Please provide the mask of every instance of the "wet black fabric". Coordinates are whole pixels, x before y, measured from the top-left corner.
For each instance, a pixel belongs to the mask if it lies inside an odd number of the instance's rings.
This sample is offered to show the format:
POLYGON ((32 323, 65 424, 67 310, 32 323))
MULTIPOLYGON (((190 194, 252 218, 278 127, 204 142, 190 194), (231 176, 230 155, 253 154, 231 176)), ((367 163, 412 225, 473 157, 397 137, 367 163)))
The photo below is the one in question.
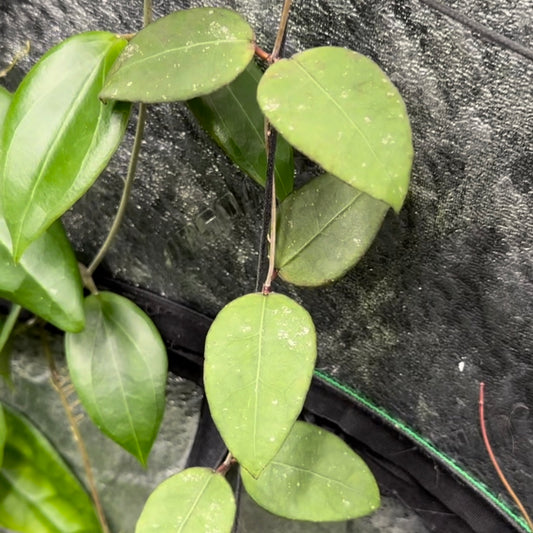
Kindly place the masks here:
MULTIPOLYGON (((474 21, 530 50, 533 46, 533 7, 530 0, 474 0, 445 2, 458 15, 455 20, 435 8, 435 2, 412 0, 314 0, 294 2, 287 43, 287 54, 320 45, 346 46, 371 56, 388 73, 403 95, 411 118, 416 155, 410 192, 400 216, 390 213, 379 236, 365 258, 341 281, 323 289, 301 290, 277 282, 276 289, 300 300, 316 321, 319 343, 319 368, 401 419, 497 493, 502 490, 481 442, 477 410, 478 382, 486 381, 488 426, 502 466, 527 507, 533 508, 533 427, 529 413, 533 403, 532 214, 533 63, 529 56, 476 25, 474 30, 464 22, 474 21)), ((226 302, 254 288, 262 192, 220 153, 180 104, 152 106, 139 174, 124 226, 103 267, 108 273, 213 317, 226 302)), ((34 47, 29 59, 22 60, 3 83, 13 90, 26 71, 47 48, 75 32, 98 28, 127 33, 140 28, 141 2, 76 0, 14 0, 0 3, 0 61, 5 65, 28 38, 34 47)), ((108 229, 119 199, 132 135, 88 195, 64 219, 81 260, 89 261, 108 229)), ((180 7, 207 5, 227 6, 242 12, 256 30, 259 44, 266 50, 272 45, 281 2, 253 0, 229 1, 167 1, 155 2, 158 17, 180 7)), ((300 161, 301 170, 308 175, 314 168, 300 161)))

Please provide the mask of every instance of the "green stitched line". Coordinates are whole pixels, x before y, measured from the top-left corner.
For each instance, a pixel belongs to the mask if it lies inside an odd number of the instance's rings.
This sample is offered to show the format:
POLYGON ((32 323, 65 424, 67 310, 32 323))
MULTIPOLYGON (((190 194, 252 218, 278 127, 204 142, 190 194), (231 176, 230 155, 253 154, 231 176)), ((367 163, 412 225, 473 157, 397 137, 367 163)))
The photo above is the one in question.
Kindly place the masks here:
POLYGON ((377 414, 416 442, 452 469, 458 475, 478 490, 512 519, 526 531, 530 531, 524 519, 505 503, 500 500, 482 483, 476 479, 465 470, 455 463, 455 461, 440 451, 430 442, 415 432, 402 422, 394 418, 384 410, 359 394, 353 389, 339 382, 334 378, 320 370, 315 369, 314 374, 332 386, 354 398, 360 403, 373 412, 377 414))

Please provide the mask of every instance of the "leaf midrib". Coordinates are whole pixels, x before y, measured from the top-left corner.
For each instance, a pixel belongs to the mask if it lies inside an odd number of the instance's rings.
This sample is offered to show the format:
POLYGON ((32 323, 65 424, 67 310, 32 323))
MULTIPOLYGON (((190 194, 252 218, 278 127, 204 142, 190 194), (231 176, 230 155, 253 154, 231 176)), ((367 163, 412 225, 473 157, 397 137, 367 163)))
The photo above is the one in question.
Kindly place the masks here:
POLYGON ((254 390, 254 409, 253 442, 253 447, 254 457, 257 457, 257 440, 258 418, 259 394, 259 388, 262 358, 264 346, 263 345, 263 330, 268 296, 261 295, 263 301, 262 302, 261 314, 259 326, 258 345, 257 367, 254 390))
POLYGON ((355 130, 363 140, 379 165, 383 170, 388 179, 392 182, 392 178, 383 162, 378 156, 373 146, 361 129, 346 112, 340 104, 312 74, 302 65, 300 61, 296 58, 294 61, 297 66, 308 76, 324 95, 326 95, 327 99, 331 101, 338 110, 355 130))
POLYGON ((191 45, 184 45, 173 48, 168 48, 157 53, 136 59, 126 60, 123 65, 120 65, 120 70, 117 70, 115 74, 122 73, 147 61, 151 61, 159 57, 174 53, 178 53, 198 47, 202 47, 208 45, 222 45, 246 43, 251 44, 251 39, 243 39, 225 40, 219 39, 211 41, 204 41, 199 43, 195 43, 191 45))
MULTIPOLYGON (((55 155, 55 150, 60 141, 62 141, 63 136, 70 126, 72 117, 77 109, 77 104, 85 98, 89 91, 93 82, 101 68, 102 64, 102 58, 106 57, 110 49, 113 47, 114 43, 110 43, 95 59, 95 65, 84 81, 78 94, 65 116, 52 142, 49 146, 47 153, 39 168, 37 177, 34 181, 21 218, 18 223, 18 230, 15 237, 12 236, 13 243, 13 250, 19 250, 19 246, 23 227, 37 190, 39 187, 53 154, 55 155)), ((5 159, 7 165, 7 152, 5 159)))
POLYGON ((313 234, 313 236, 303 243, 294 253, 290 255, 286 261, 280 264, 279 268, 285 267, 289 264, 300 254, 308 247, 331 225, 346 211, 351 207, 361 198, 363 193, 361 191, 357 191, 358 193, 352 200, 333 215, 324 225, 320 227, 319 231, 313 234))

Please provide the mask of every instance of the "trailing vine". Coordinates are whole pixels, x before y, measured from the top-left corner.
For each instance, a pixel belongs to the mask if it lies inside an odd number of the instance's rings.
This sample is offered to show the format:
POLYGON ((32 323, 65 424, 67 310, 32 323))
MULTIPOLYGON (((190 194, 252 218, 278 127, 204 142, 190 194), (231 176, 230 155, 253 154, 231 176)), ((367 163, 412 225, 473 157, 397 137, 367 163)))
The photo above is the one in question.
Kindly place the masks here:
MULTIPOLYGON (((215 318, 206 340, 204 386, 211 413, 229 452, 223 463, 212 468, 190 468, 164 481, 149 497, 136 526, 137 533, 152 531, 232 531, 237 504, 225 474, 237 463, 245 489, 257 503, 273 513, 292 519, 320 521, 345 520, 369 514, 379 506, 379 489, 369 468, 343 441, 327 431, 297 420, 309 389, 317 356, 316 333, 311 315, 297 302, 273 289, 275 277, 299 286, 318 286, 336 280, 357 263, 373 241, 389 208, 399 211, 406 196, 413 154, 410 127, 405 106, 395 86, 373 61, 355 52, 339 47, 319 47, 282 58, 292 1, 285 0, 274 46, 269 54, 258 45, 251 27, 241 15, 222 7, 179 10, 153 22, 151 0, 144 3, 144 28, 135 35, 120 36, 109 32, 89 32, 74 36, 55 46, 29 71, 14 95, 0 90, 0 296, 13 302, 13 309, 0 334, 0 350, 23 307, 64 331, 69 377, 86 412, 101 431, 145 464, 159 429, 165 406, 167 357, 163 341, 150 318, 126 297, 97 289, 91 277, 112 244, 128 202, 141 147, 147 105, 167 102, 184 101, 201 125, 244 172, 265 188, 265 210, 256 291, 228 303, 215 318), (121 142, 134 101, 139 106, 135 139, 120 205, 106 240, 90 265, 79 268, 59 219, 94 183, 121 142), (325 172, 295 191, 292 146, 320 165, 325 172)), ((76 427, 50 355, 53 382, 60 393, 75 432, 76 427)), ((2 417, 0 425, 0 449, 13 435, 2 417)), ((98 498, 90 484, 102 532, 108 530, 98 498)), ((0 524, 17 529, 16 518, 6 518, 0 502, 0 524)))

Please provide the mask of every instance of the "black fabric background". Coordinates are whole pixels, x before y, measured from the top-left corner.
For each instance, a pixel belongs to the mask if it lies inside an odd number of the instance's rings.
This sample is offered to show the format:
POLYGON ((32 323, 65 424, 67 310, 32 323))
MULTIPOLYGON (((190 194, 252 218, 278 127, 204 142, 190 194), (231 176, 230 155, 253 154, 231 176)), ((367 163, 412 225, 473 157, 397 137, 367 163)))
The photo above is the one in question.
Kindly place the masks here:
MULTIPOLYGON (((533 61, 492 42, 417 0, 296 0, 289 26, 287 54, 320 45, 344 45, 370 56, 390 75, 406 101, 413 128, 416 153, 410 194, 400 216, 390 213, 374 245, 360 264, 338 283, 321 289, 299 290, 278 282, 275 289, 293 296, 309 308, 319 332, 319 368, 357 390, 404 421, 498 493, 502 490, 481 443, 477 410, 478 381, 487 381, 487 409, 493 444, 504 469, 527 508, 533 508, 533 422, 529 412, 533 403, 532 214, 533 61)), ((262 192, 218 151, 181 104, 157 105, 151 109, 138 177, 125 224, 104 266, 112 275, 150 289, 213 317, 226 302, 254 288, 262 192)), ((29 38, 33 50, 2 83, 12 90, 40 55, 58 41, 79 31, 102 29, 128 33, 141 27, 142 3, 123 0, 0 0, 0 65, 5 65, 29 38)), ((123 147, 91 191, 64 219, 81 260, 90 260, 107 231, 118 203, 132 136, 130 130, 123 147)), ((533 44, 533 6, 530 0, 471 0, 446 3, 463 14, 531 48, 533 44)), ((157 17, 179 8, 206 5, 227 6, 242 12, 256 30, 259 44, 267 50, 273 43, 281 2, 254 0, 230 1, 163 1, 155 1, 157 17)), ((300 161, 305 176, 314 170, 300 161)))

